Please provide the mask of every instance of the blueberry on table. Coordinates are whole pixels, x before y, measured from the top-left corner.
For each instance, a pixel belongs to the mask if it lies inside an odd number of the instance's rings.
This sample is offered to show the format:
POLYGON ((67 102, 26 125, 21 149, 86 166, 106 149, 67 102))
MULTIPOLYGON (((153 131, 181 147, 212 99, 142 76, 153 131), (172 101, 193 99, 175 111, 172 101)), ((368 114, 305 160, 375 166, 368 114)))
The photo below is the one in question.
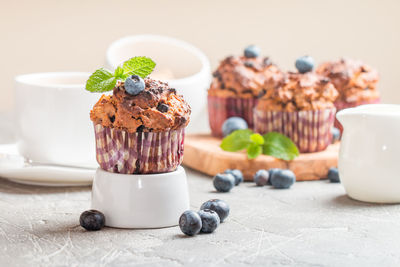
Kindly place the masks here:
POLYGON ((201 205, 200 210, 204 210, 207 209, 215 211, 218 215, 221 223, 228 217, 230 211, 230 207, 229 206, 225 201, 218 199, 212 199, 207 201, 201 205))
POLYGON ((232 174, 234 176, 235 180, 235 184, 236 186, 240 184, 242 181, 243 183, 244 177, 243 179, 243 174, 240 170, 236 169, 228 169, 223 173, 232 174))
POLYGON ((274 172, 271 177, 271 185, 278 189, 286 189, 291 187, 296 180, 295 174, 291 171, 289 170, 279 170, 275 172, 274 172))
POLYGON ((84 211, 80 216, 80 225, 84 228, 89 231, 95 231, 99 230, 104 227, 105 223, 105 217, 103 213, 99 211, 95 210, 87 210, 89 211, 84 211))
POLYGON ((244 56, 247 58, 254 58, 259 56, 261 51, 260 52, 260 48, 254 45, 250 45, 246 47, 244 51, 244 56))
POLYGON ((332 135, 332 143, 334 143, 340 140, 341 134, 339 129, 335 127, 333 127, 331 131, 332 135))
POLYGON ((125 80, 125 85, 124 83, 125 91, 129 94, 135 96, 144 91, 145 87, 145 83, 143 79, 140 76, 136 75, 132 75, 125 80))
POLYGON ((296 60, 295 65, 299 73, 304 73, 312 71, 314 67, 315 63, 313 58, 309 56, 303 56, 301 57, 300 57, 296 60))
POLYGON ((228 174, 224 173, 222 174, 218 174, 214 177, 213 182, 213 184, 216 190, 220 192, 229 192, 235 185, 235 179, 233 175, 232 174, 228 174))
POLYGON ((331 167, 328 172, 328 179, 329 179, 331 183, 340 183, 340 179, 338 169, 334 167, 331 167))
POLYGON ((179 226, 182 232, 190 237, 199 233, 202 227, 202 222, 200 217, 198 213, 194 211, 188 210, 187 210, 180 216, 179 221, 179 226))
POLYGON ((225 121, 222 126, 222 132, 224 137, 236 130, 244 129, 248 129, 248 125, 246 121, 242 118, 238 117, 231 117, 226 120, 225 121))
POLYGON ((255 174, 253 178, 253 179, 257 186, 263 186, 268 184, 269 176, 269 172, 266 170, 258 170, 255 174))
POLYGON ((282 169, 276 168, 272 168, 268 170, 269 174, 269 178, 267 184, 270 185, 271 185, 271 178, 274 173, 282 169))
POLYGON ((206 233, 211 233, 218 227, 220 223, 220 219, 218 214, 214 211, 209 209, 206 209, 198 211, 198 213, 201 219, 202 223, 202 225, 201 232, 206 233))

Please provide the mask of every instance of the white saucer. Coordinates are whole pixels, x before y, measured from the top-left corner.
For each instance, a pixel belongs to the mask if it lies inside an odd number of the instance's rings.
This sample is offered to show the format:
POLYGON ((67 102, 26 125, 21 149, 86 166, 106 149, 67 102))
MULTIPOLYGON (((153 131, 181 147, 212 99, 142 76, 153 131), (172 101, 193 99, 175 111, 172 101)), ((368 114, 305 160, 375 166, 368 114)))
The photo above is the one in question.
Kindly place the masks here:
POLYGON ((34 165, 26 164, 25 160, 22 156, 18 154, 16 144, 7 144, 5 145, 0 145, 0 177, 5 178, 17 183, 45 186, 82 186, 89 185, 92 183, 96 169, 50 165, 34 165))

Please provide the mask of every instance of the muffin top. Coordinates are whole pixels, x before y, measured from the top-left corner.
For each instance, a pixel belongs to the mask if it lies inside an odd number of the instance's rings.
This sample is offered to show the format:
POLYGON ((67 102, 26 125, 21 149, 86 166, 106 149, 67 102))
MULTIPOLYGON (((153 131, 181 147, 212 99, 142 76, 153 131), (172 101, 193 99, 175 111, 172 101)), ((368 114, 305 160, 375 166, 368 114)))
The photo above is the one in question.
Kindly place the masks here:
POLYGON ((305 110, 319 110, 334 107, 333 101, 337 98, 338 94, 334 86, 330 81, 329 78, 319 75, 314 72, 308 72, 303 74, 288 72, 285 76, 282 82, 274 88, 269 88, 266 92, 264 96, 259 99, 257 106, 257 110, 272 111, 284 111, 291 112, 305 110))
POLYGON ((189 105, 185 101, 182 96, 178 95, 175 89, 169 87, 167 83, 151 79, 152 78, 144 78, 145 86, 144 90, 136 95, 129 94, 125 89, 125 83, 119 80, 113 90, 113 95, 102 95, 100 99, 94 106, 90 113, 91 120, 96 124, 100 124, 105 127, 115 128, 127 131, 131 133, 136 132, 160 132, 179 129, 187 126, 189 122, 191 110, 189 105))
POLYGON ((274 87, 283 77, 283 73, 279 70, 277 66, 273 64, 268 57, 254 56, 256 57, 236 56, 229 56, 221 62, 217 70, 213 74, 213 79, 208 94, 212 96, 229 97, 234 97, 251 98, 258 97, 261 92, 266 88, 274 87))
POLYGON ((317 69, 317 73, 329 77, 339 93, 339 97, 337 100, 349 102, 366 101, 379 98, 379 93, 377 89, 377 83, 379 80, 378 72, 374 69, 360 61, 349 59, 341 59, 337 61, 322 63, 317 69))

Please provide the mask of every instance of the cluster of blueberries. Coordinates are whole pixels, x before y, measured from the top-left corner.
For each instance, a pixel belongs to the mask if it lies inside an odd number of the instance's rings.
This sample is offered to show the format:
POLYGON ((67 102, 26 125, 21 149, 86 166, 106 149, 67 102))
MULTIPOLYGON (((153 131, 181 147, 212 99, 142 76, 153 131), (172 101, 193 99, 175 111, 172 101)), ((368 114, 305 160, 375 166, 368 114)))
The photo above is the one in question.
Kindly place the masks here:
POLYGON ((183 233, 189 236, 193 236, 201 232, 204 233, 210 233, 214 232, 221 222, 222 223, 228 216, 230 211, 230 207, 225 201, 217 199, 212 199, 202 204, 198 212, 190 210, 185 211, 179 218, 179 227, 183 233))
MULTIPOLYGON (((267 170, 260 170, 256 172, 253 179, 257 186, 263 186, 268 184, 280 189, 290 188, 296 180, 295 174, 291 171, 274 168, 267 170)), ((237 169, 227 169, 224 173, 220 173, 216 175, 213 179, 213 184, 216 190, 220 192, 228 192, 235 186, 239 185, 243 180, 243 175, 241 171, 237 169)))

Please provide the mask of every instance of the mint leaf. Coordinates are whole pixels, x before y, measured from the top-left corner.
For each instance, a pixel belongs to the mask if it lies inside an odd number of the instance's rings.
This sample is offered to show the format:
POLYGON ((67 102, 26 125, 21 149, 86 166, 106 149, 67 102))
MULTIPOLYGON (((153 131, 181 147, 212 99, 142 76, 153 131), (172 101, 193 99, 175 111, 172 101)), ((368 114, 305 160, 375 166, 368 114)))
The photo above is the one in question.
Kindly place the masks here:
POLYGON ((263 154, 273 156, 273 157, 285 160, 292 160, 298 156, 299 152, 297 146, 293 143, 291 139, 279 133, 275 132, 271 132, 264 135, 263 154))
POLYGON ((252 134, 250 137, 251 141, 255 143, 255 144, 262 145, 264 144, 264 139, 260 134, 256 133, 252 134))
POLYGON ((247 153, 248 159, 253 159, 260 155, 262 152, 262 148, 259 144, 253 143, 251 143, 247 149, 247 153))
POLYGON ((86 83, 86 90, 92 92, 104 92, 113 90, 116 84, 117 80, 111 72, 103 68, 99 68, 101 69, 96 70, 89 78, 86 83))
POLYGON ((222 142, 220 146, 223 150, 233 152, 242 150, 246 148, 250 145, 251 142, 250 137, 252 133, 252 131, 247 129, 243 130, 237 130, 233 132, 222 140, 222 142))
POLYGON ((128 76, 129 75, 125 75, 124 72, 123 67, 122 69, 119 65, 115 70, 114 73, 114 77, 116 77, 118 79, 125 80, 128 76))
POLYGON ((156 64, 156 63, 149 58, 145 57, 134 57, 124 62, 123 65, 124 74, 128 76, 133 75, 137 75, 143 78, 147 77, 153 70, 156 64))

